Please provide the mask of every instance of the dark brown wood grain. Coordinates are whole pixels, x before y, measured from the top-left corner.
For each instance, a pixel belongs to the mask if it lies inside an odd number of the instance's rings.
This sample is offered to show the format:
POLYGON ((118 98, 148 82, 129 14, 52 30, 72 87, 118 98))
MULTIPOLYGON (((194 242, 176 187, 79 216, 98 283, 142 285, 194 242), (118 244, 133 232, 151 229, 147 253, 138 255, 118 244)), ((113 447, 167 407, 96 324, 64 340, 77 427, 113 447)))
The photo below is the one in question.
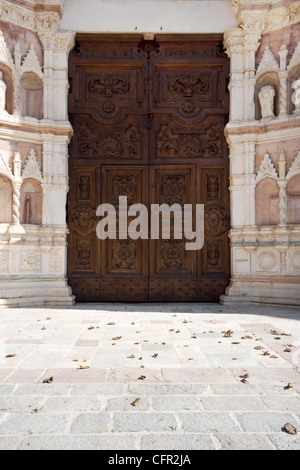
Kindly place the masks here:
POLYGON ((68 223, 70 231, 68 249, 68 272, 69 282, 78 301, 154 302, 161 301, 216 301, 229 283, 230 265, 228 232, 229 228, 228 151, 224 136, 224 129, 228 119, 228 92, 229 62, 221 48, 222 37, 217 35, 203 36, 181 36, 158 35, 154 41, 145 41, 138 35, 82 35, 77 35, 77 43, 69 58, 69 113, 74 132, 70 145, 70 188, 68 204, 68 223), (150 208, 150 204, 205 204, 205 244, 202 251, 185 251, 185 240, 166 240, 98 240, 96 233, 96 209, 102 202, 117 206, 118 196, 127 196, 129 204, 141 203, 150 208))

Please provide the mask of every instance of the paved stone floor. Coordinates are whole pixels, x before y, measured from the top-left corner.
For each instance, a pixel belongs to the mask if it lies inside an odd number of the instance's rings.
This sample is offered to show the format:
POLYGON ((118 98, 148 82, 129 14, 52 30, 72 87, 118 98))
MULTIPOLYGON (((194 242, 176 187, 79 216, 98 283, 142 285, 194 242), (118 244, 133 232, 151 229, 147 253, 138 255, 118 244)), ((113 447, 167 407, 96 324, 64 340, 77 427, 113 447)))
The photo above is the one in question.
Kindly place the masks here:
POLYGON ((27 449, 33 450, 58 449, 140 450, 243 449, 300 449, 300 436, 289 434, 282 429, 289 422, 300 432, 300 308, 245 306, 232 307, 215 304, 175 304, 155 305, 79 304, 67 309, 36 308, 0 310, 0 450, 27 449))

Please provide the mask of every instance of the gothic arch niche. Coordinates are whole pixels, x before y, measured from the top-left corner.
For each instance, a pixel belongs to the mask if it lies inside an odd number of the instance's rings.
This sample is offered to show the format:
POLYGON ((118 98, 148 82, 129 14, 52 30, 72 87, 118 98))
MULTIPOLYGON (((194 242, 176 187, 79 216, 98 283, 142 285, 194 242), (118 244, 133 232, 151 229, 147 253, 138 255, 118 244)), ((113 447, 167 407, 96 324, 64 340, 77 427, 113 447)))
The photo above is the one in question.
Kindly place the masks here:
POLYGON ((11 182, 6 176, 0 174, 0 223, 3 224, 9 224, 11 223, 12 211, 12 202, 13 190, 11 182))
POLYGON ((262 119, 261 104, 260 106, 259 96, 258 96, 262 88, 267 86, 271 86, 275 89, 274 108, 274 113, 277 118, 280 112, 280 83, 279 78, 277 72, 267 72, 260 76, 257 80, 255 88, 255 94, 254 98, 255 102, 255 119, 258 120, 262 119))
POLYGON ((293 102, 293 98, 294 90, 292 86, 295 81, 300 80, 300 64, 298 64, 289 71, 288 78, 288 113, 291 114, 294 112, 295 108, 295 103, 293 102))
POLYGON ((273 179, 268 177, 258 182, 256 189, 256 226, 275 226, 279 224, 279 188, 278 183, 273 179))
POLYGON ((300 213, 299 209, 300 203, 300 174, 291 178, 288 182, 287 188, 288 218, 288 224, 300 224, 300 213))
POLYGON ((43 197, 41 184, 37 180, 31 179, 26 179, 23 183, 21 189, 21 196, 20 200, 21 208, 21 224, 26 225, 42 225, 42 203, 43 197))
POLYGON ((41 120, 43 116, 42 110, 43 106, 43 82, 38 76, 33 73, 29 72, 24 74, 21 79, 21 114, 24 118, 26 116, 35 118, 41 120))
POLYGON ((13 100, 14 93, 14 89, 13 82, 14 84, 13 76, 12 72, 9 67, 4 64, 0 62, 0 72, 2 72, 2 79, 7 87, 6 92, 6 102, 5 109, 7 113, 12 115, 14 111, 14 98, 13 100))

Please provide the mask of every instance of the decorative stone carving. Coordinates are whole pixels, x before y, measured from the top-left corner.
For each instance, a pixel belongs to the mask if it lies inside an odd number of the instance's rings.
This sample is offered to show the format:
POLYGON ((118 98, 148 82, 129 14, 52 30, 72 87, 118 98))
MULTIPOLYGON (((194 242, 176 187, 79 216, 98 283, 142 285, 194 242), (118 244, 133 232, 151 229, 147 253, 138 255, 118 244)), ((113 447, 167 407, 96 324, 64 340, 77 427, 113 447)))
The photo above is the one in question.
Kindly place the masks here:
POLYGON ((261 109, 262 118, 264 119, 269 118, 273 118, 275 117, 274 110, 274 106, 275 90, 272 86, 268 85, 263 87, 258 95, 260 103, 261 109))
POLYGON ((278 72, 279 70, 279 65, 274 55, 268 45, 265 49, 263 56, 257 70, 257 76, 258 76, 264 73, 272 71, 278 72))
POLYGON ((7 87, 4 81, 3 80, 3 74, 0 70, 0 113, 6 112, 6 93, 7 87))
POLYGON ((35 14, 34 10, 26 9, 20 6, 4 0, 2 0, 0 4, 0 15, 1 21, 5 21, 29 30, 34 31, 35 29, 35 14))
POLYGON ((294 92, 292 96, 292 100, 295 106, 294 114, 299 114, 300 112, 300 76, 299 79, 293 82, 292 85, 294 92))
POLYGON ((36 158, 35 151, 32 149, 28 156, 27 160, 24 166, 22 174, 22 178, 23 180, 31 178, 38 180, 42 184, 43 180, 36 158))
POLYGON ((21 184, 14 183, 13 188, 13 195, 12 214, 12 225, 19 226, 20 224, 20 194, 21 184))
POLYGON ((23 251, 21 254, 21 270, 24 271, 33 271, 31 272, 41 271, 41 253, 35 250, 36 251, 31 250, 33 251, 23 251))
POLYGON ((1 273, 6 272, 8 272, 9 264, 9 252, 7 251, 1 251, 0 254, 0 271, 1 273))
POLYGON ((287 45, 282 45, 278 54, 279 54, 280 58, 280 71, 285 71, 287 67, 287 62, 288 50, 286 46, 287 45))
MULTIPOLYGON (((7 65, 12 71, 14 69, 14 65, 12 57, 6 44, 4 36, 2 32, 0 30, 0 63, 7 65)), ((0 15, 1 21, 2 19, 1 14, 0 15)), ((0 8, 0 14, 1 12, 1 10, 0 8)))
POLYGON ((30 48, 23 62, 20 70, 21 74, 29 73, 31 72, 38 76, 41 79, 43 79, 43 73, 36 54, 35 51, 34 46, 35 45, 31 44, 30 48))
POLYGON ((270 157, 271 156, 267 153, 266 153, 259 169, 256 179, 256 183, 267 177, 272 178, 278 180, 278 175, 275 168, 274 164, 270 157))
POLYGON ((300 174, 300 151, 299 151, 288 173, 286 179, 289 180, 293 177, 300 174))
POLYGON ((300 41, 299 41, 291 59, 291 60, 287 68, 288 71, 291 71, 295 66, 300 65, 300 41))
POLYGON ((9 167, 9 166, 0 152, 0 174, 1 174, 8 177, 11 180, 13 180, 13 175, 9 167))

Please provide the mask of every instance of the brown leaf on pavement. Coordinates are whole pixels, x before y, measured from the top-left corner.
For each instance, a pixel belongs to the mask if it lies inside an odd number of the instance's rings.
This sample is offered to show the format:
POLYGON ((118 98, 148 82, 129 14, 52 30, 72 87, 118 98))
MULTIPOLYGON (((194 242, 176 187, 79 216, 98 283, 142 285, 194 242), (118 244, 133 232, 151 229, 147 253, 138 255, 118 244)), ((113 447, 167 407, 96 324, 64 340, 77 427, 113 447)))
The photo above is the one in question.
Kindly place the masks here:
POLYGON ((275 330, 271 330, 271 334, 277 336, 291 336, 293 335, 289 334, 283 332, 279 332, 275 330))
POLYGON ((128 358, 132 359, 136 357, 134 354, 131 355, 126 358, 128 358))
POLYGON ((113 341, 117 341, 121 339, 123 337, 121 336, 117 337, 113 337, 112 340, 113 341))
POLYGON ((4 357, 6 358, 13 358, 17 356, 17 354, 9 354, 4 357))
POLYGON ((285 390, 292 389, 293 388, 293 384, 292 383, 288 383, 287 386, 284 387, 285 390))
POLYGON ((283 351, 288 353, 292 352, 292 349, 291 348, 287 348, 283 351))
POLYGON ((139 402, 140 402, 140 398, 138 398, 132 402, 131 405, 131 406, 136 407, 139 402))
POLYGON ((79 370, 83 370, 91 368, 88 366, 83 366, 81 365, 78 369, 79 370))
POLYGON ((50 377, 50 378, 44 380, 43 383, 45 384, 49 384, 53 383, 54 377, 50 377))
POLYGON ((145 380, 146 378, 146 376, 142 375, 137 379, 140 380, 145 380))
POLYGON ((156 353, 151 357, 156 358, 158 357, 158 354, 156 353))
POLYGON ((235 332, 232 330, 227 330, 229 331, 224 331, 222 332, 224 337, 232 337, 232 334, 235 332))
POLYGON ((293 424, 287 423, 283 426, 283 430, 289 434, 294 435, 298 434, 297 433, 297 429, 292 425, 293 424))
POLYGON ((112 326, 116 325, 116 322, 111 322, 107 323, 108 326, 112 326))

